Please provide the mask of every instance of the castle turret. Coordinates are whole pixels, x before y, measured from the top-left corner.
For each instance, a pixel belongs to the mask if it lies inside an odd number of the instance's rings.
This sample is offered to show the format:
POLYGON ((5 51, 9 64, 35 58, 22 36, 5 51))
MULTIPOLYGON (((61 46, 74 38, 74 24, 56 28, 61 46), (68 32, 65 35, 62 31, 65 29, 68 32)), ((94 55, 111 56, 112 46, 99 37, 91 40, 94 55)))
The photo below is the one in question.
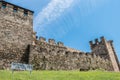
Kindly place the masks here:
POLYGON ((94 44, 91 40, 90 42, 91 50, 92 50, 92 54, 94 54, 103 58, 106 59, 110 60, 113 66, 113 70, 117 72, 120 71, 120 67, 118 59, 113 46, 113 41, 112 40, 108 41, 103 37, 100 38, 101 41, 99 43, 98 39, 95 39, 95 43, 94 44))

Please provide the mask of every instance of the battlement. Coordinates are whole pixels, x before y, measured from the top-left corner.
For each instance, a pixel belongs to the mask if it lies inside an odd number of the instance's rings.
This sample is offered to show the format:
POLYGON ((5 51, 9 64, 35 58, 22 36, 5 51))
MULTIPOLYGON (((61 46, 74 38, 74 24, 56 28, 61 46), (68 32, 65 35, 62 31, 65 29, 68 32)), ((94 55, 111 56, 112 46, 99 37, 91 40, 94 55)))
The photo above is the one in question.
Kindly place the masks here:
POLYGON ((57 42, 53 39, 48 39, 48 40, 47 42, 46 38, 42 37, 39 37, 38 44, 41 43, 46 43, 43 45, 47 44, 53 46, 59 47, 60 48, 64 48, 68 50, 66 51, 75 52, 79 52, 77 53, 81 52, 81 51, 71 48, 70 48, 66 46, 64 46, 64 43, 59 41, 60 42, 57 42))
POLYGON ((23 11, 26 15, 28 12, 28 15, 31 14, 35 13, 34 12, 30 10, 19 6, 5 1, 4 0, 0 0, 0 7, 3 8, 13 8, 13 11, 23 11))
POLYGON ((99 45, 103 43, 105 43, 105 38, 102 36, 100 39, 100 41, 97 37, 94 41, 90 41, 89 43, 91 47, 91 49, 92 49, 99 45))
POLYGON ((59 41, 60 42, 57 42, 53 39, 48 39, 48 41, 45 40, 47 39, 43 37, 39 37, 39 40, 37 41, 45 43, 52 45, 61 46, 59 47, 64 47, 64 43, 59 41))
POLYGON ((55 45, 56 44, 54 39, 48 39, 49 44, 55 45))
POLYGON ((46 42, 46 38, 42 37, 39 37, 39 41, 42 42, 46 42))
POLYGON ((64 43, 62 42, 57 42, 58 46, 64 46, 64 43))
POLYGON ((25 20, 30 20, 28 21, 32 24, 29 25, 33 24, 33 14, 34 12, 30 10, 19 6, 5 1, 4 0, 0 0, 0 7, 1 15, 3 15, 7 16, 8 15, 15 18, 15 19, 19 19, 22 20, 20 19, 25 20))

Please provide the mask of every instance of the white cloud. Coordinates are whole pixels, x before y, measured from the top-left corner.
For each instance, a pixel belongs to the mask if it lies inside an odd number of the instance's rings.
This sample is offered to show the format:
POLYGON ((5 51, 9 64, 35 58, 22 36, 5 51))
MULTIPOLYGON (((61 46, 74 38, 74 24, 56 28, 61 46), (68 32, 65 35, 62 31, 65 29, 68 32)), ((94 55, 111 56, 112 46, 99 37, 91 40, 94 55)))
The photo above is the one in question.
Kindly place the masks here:
MULTIPOLYGON (((49 28, 50 26, 46 24, 52 23, 53 24, 54 24, 54 20, 58 20, 56 19, 61 16, 63 13, 64 12, 68 9, 69 9, 73 6, 75 7, 73 8, 72 7, 72 11, 75 11, 76 14, 84 15, 88 15, 89 13, 93 12, 94 9, 98 9, 96 8, 101 5, 107 1, 109 0, 51 0, 45 8, 42 8, 44 9, 40 12, 38 14, 35 18, 34 21, 34 30, 38 32, 40 34, 38 35, 47 36, 49 35, 50 37, 51 35, 55 37, 55 36, 60 37, 60 35, 64 35, 68 32, 74 27, 70 24, 77 25, 77 23, 74 24, 74 20, 75 21, 80 19, 78 19, 79 17, 80 16, 72 15, 69 16, 65 17, 67 16, 62 16, 63 20, 63 23, 61 23, 65 26, 61 26, 61 29, 60 27, 59 29, 60 25, 58 22, 58 25, 53 26, 50 28, 49 28), (70 18, 70 17, 73 17, 71 21, 70 18), (75 10, 73 9, 77 9, 78 10, 75 10), (59 27, 55 27, 58 26, 59 26, 59 27), (56 30, 53 30, 54 29, 56 30)), ((78 22, 80 21, 76 21, 78 22)), ((77 26, 73 26, 75 27, 77 26)))
POLYGON ((50 4, 49 2, 48 5, 39 13, 38 14, 35 18, 34 23, 35 28, 37 28, 44 24, 48 23, 54 20, 62 14, 62 12, 63 12, 71 6, 73 2, 73 0, 51 0, 50 4))

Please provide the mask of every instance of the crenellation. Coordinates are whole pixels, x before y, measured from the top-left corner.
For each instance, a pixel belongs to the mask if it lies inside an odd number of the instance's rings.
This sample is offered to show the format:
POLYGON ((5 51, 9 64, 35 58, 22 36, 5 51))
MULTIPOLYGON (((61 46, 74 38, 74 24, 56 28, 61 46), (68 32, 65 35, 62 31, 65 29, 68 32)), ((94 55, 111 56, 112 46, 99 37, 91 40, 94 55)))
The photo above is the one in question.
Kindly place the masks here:
POLYGON ((23 16, 24 10, 20 8, 19 7, 17 12, 19 15, 17 16, 23 16))
POLYGON ((46 42, 46 38, 42 37, 39 37, 39 41, 42 42, 46 42))
POLYGON ((32 26, 33 24, 33 13, 29 11, 28 10, 28 14, 29 20, 31 24, 32 26))
POLYGON ((64 48, 65 47, 64 44, 65 43, 59 42, 56 43, 54 39, 48 39, 48 43, 44 37, 40 37, 39 40, 37 40, 38 43, 36 44, 40 45, 46 45, 54 47, 64 48), (45 44, 43 44, 43 43, 44 43, 45 44))
POLYGON ((89 41, 89 43, 92 50, 94 48, 94 44, 93 41, 89 41))
POLYGON ((8 8, 7 4, 8 5, 14 6, 12 7, 14 10, 14 7, 21 9, 28 12, 28 11, 32 13, 34 13, 34 12, 28 9, 26 9, 24 8, 13 4, 5 1, 3 0, 1 1, 0 1, 2 4, 7 6, 8 8))
POLYGON ((95 39, 95 45, 98 45, 100 43, 98 39, 95 39))
POLYGON ((57 45, 60 46, 64 46, 64 43, 62 42, 57 42, 57 45))
POLYGON ((1 1, 1 10, 3 14, 5 14, 7 18, 8 16, 12 18, 13 16, 16 20, 17 21, 19 20, 17 19, 21 19, 24 20, 20 22, 23 24, 23 23, 28 24, 33 25, 33 14, 34 12, 24 8, 18 6, 7 2, 5 1, 1 1), (8 15, 6 15, 6 14, 7 14, 8 15), (27 22, 25 22, 25 21, 26 21, 27 22), (23 22, 23 21, 24 21, 24 22, 23 22))
POLYGON ((24 13, 24 9, 18 8, 18 13, 22 13, 23 14, 24 13))
POLYGON ((106 41, 104 37, 101 37, 99 42, 99 39, 95 39, 93 43, 93 41, 89 41, 89 42, 91 49, 92 50, 96 48, 96 47, 101 45, 105 43, 105 41, 106 41))
POLYGON ((101 43, 103 43, 104 44, 106 40, 103 35, 101 38, 100 36, 101 43))
POLYGON ((52 45, 56 45, 56 43, 54 39, 48 39, 48 43, 52 45))

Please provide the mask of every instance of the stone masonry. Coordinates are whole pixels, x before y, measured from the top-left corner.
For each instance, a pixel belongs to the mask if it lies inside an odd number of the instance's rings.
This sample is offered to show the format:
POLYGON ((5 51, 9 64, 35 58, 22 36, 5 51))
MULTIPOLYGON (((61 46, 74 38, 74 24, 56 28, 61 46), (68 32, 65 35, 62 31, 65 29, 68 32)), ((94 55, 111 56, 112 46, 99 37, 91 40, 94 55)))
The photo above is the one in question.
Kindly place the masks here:
POLYGON ((109 59, 105 59, 102 57, 98 56, 95 54, 82 52, 75 50, 73 52, 73 49, 68 48, 63 45, 63 42, 61 45, 60 42, 56 43, 55 44, 55 40, 51 39, 48 40, 48 42, 44 40, 46 39, 42 37, 40 37, 40 39, 35 41, 36 45, 31 45, 30 51, 29 62, 30 64, 34 64, 34 68, 38 70, 83 70, 81 71, 89 70, 102 69, 110 71, 114 70, 113 69, 111 61, 107 60, 109 59))
POLYGON ((28 49, 30 44, 32 44, 32 36, 33 30, 32 25, 33 25, 32 21, 33 23, 32 15, 33 17, 33 12, 31 11, 20 7, 12 4, 5 1, 0 1, 0 46, 1 44, 0 49, 0 66, 1 64, 2 68, 5 68, 10 67, 10 63, 13 62, 29 62, 26 60, 27 58, 26 56, 28 53, 28 49), (25 56, 26 58, 24 58, 25 56))
POLYGON ((95 39, 95 41, 94 45, 92 41, 90 41, 90 45, 92 50, 92 54, 96 54, 96 55, 101 57, 105 59, 108 59, 110 62, 111 60, 111 62, 113 66, 113 70, 117 72, 118 71, 120 70, 120 66, 119 61, 117 57, 116 53, 114 49, 113 42, 112 40, 108 41, 103 37, 101 37, 101 41, 99 43, 98 39, 95 39))
POLYGON ((54 39, 49 39, 47 42, 45 38, 41 37, 38 40, 34 31, 33 33, 33 11, 29 10, 5 1, 4 0, 0 0, 0 46, 0 69, 10 69, 10 64, 13 62, 26 63, 31 64, 33 65, 35 70, 79 70, 83 71, 99 69, 103 69, 109 71, 116 71, 116 72, 120 71, 120 64, 113 46, 112 41, 108 41, 103 37, 101 37, 101 40, 95 39, 95 42, 91 41, 90 42, 90 46, 92 51, 88 53, 79 51, 72 48, 66 47, 62 42, 58 42, 56 43, 54 39))

